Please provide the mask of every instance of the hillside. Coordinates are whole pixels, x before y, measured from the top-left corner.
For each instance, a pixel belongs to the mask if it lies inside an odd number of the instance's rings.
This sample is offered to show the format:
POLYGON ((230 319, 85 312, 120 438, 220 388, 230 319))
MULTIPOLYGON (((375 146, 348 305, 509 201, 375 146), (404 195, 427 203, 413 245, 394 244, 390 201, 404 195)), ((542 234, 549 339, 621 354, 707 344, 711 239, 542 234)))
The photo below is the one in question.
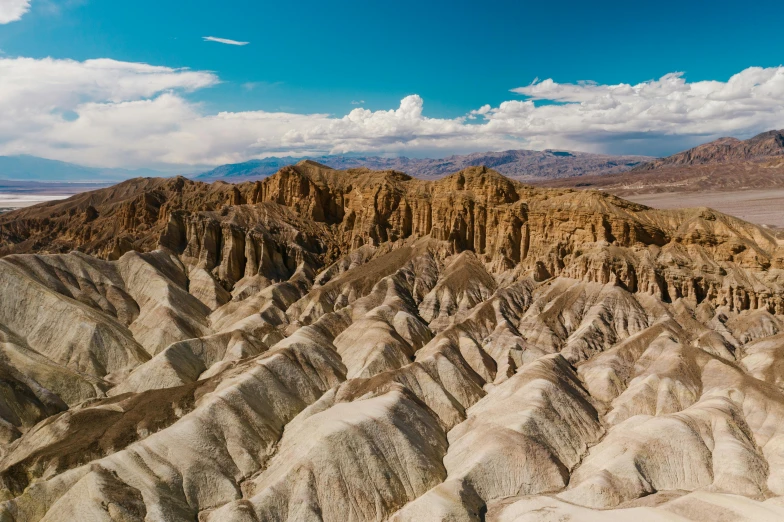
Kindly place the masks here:
POLYGON ((0 216, 0 521, 86 520, 240 522, 322 520, 466 521, 579 520, 784 520, 784 365, 784 247, 765 229, 707 208, 657 210, 597 191, 531 187, 484 167, 470 167, 432 181, 394 171, 336 170, 305 160, 258 181, 209 184, 183 178, 142 178, 0 216))
POLYGON ((747 140, 740 140, 732 137, 722 138, 670 156, 654 160, 635 167, 634 171, 646 171, 669 167, 682 167, 703 165, 755 161, 784 156, 784 130, 772 130, 757 135, 747 140))
POLYGON ((766 160, 683 166, 662 167, 651 170, 636 170, 625 173, 597 176, 587 176, 576 179, 546 180, 536 185, 557 188, 586 188, 609 191, 622 197, 626 197, 639 194, 734 191, 758 189, 777 189, 784 188, 784 159, 770 159, 766 160))

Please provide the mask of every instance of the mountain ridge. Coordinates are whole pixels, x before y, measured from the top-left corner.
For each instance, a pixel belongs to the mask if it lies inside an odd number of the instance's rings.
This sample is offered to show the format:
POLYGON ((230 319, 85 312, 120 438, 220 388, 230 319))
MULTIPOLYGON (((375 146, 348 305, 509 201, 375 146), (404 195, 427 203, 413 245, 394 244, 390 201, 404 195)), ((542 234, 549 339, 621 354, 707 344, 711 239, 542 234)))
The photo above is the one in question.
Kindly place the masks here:
POLYGON ((784 130, 771 130, 756 135, 746 140, 729 137, 721 138, 664 158, 660 158, 635 167, 632 171, 648 171, 662 168, 681 167, 751 161, 760 161, 776 157, 784 156, 784 130))
POLYGON ((780 211, 784 195, 784 131, 774 130, 761 133, 747 140, 722 138, 665 158, 661 158, 625 172, 541 181, 539 185, 546 187, 602 190, 637 201, 667 208, 698 205, 712 207, 779 230, 784 226, 780 211))
POLYGON ((464 155, 454 155, 439 159, 422 159, 403 157, 388 158, 373 156, 315 156, 303 158, 285 157, 273 157, 220 166, 194 177, 203 180, 235 180, 241 178, 262 178, 275 173, 282 167, 296 163, 304 159, 311 159, 338 170, 363 167, 373 170, 399 170, 413 176, 429 179, 447 175, 470 166, 486 166, 515 179, 524 180, 577 176, 593 173, 609 173, 627 170, 651 158, 643 156, 617 156, 579 152, 551 150, 537 151, 520 149, 495 152, 481 152, 464 155))

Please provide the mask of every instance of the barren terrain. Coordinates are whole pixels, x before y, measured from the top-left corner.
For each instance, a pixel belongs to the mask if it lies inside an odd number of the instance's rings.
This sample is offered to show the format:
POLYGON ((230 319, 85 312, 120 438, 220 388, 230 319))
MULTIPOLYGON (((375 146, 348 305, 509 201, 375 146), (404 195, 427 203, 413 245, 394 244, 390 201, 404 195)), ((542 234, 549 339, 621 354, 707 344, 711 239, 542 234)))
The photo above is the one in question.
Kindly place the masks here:
POLYGON ((750 222, 770 227, 784 228, 784 189, 768 189, 764 190, 752 190, 709 192, 664 193, 631 195, 627 199, 657 208, 668 209, 699 207, 710 207, 723 213, 735 216, 750 222))
POLYGON ((658 210, 599 191, 531 188, 483 167, 471 167, 436 181, 419 180, 395 171, 335 170, 304 161, 260 182, 204 184, 184 179, 134 179, 112 187, 0 215, 0 521, 342 521, 783 520, 784 509, 784 250, 769 230, 710 209, 658 210))
POLYGON ((663 209, 709 207, 754 223, 771 227, 784 227, 784 162, 781 158, 784 153, 784 131, 769 131, 744 141, 731 138, 723 138, 668 157, 645 163, 628 172, 584 176, 577 178, 543 181, 536 186, 604 191, 640 203, 663 209))

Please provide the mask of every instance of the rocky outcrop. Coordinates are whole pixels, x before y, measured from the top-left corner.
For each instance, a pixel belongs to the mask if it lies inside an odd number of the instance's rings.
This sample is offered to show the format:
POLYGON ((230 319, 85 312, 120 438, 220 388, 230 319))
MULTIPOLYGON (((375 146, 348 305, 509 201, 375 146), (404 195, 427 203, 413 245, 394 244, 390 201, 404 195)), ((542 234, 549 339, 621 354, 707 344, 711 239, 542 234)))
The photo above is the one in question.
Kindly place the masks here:
POLYGON ((238 282, 256 276, 277 282, 289 278, 301 263, 321 268, 358 248, 428 237, 448 243, 453 253, 472 251, 492 274, 513 269, 542 280, 558 276, 622 285, 633 292, 650 293, 668 301, 683 297, 738 309, 764 309, 775 313, 783 308, 780 286, 765 270, 782 266, 784 256, 774 237, 758 227, 707 209, 684 211, 656 211, 603 193, 532 189, 507 179, 483 167, 470 168, 434 182, 420 181, 397 172, 337 171, 306 161, 255 183, 207 185, 182 179, 131 181, 110 190, 79 196, 61 205, 59 214, 47 206, 10 213, 0 219, 0 229, 20 237, 5 242, 5 250, 25 250, 33 240, 45 251, 62 249, 64 245, 112 258, 126 249, 115 249, 121 237, 128 248, 152 248, 156 243, 179 255, 187 269, 194 268, 194 291, 212 309, 227 298, 214 284, 230 292, 238 282), (106 235, 105 230, 86 238, 72 230, 68 215, 90 202, 99 215, 89 223, 94 228, 111 219, 113 241, 95 239, 106 235), (200 269, 210 274, 216 284, 211 283, 200 269))

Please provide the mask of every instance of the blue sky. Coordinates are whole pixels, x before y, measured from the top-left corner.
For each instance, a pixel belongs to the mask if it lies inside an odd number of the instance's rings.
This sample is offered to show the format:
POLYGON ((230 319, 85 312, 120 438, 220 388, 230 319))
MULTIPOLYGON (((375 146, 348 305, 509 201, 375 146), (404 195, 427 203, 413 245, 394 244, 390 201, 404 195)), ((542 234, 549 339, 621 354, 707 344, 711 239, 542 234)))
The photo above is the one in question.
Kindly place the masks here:
MULTIPOLYGON (((709 81, 724 82, 754 66, 771 73, 746 82, 746 101, 759 98, 752 90, 762 82, 778 89, 778 66, 784 62, 780 26, 784 7, 769 3, 763 13, 727 1, 589 2, 317 2, 185 1, 33 0, 18 20, 0 25, 0 42, 9 82, 32 74, 66 86, 78 72, 62 78, 56 76, 59 62, 107 59, 123 64, 148 64, 172 71, 157 90, 99 94, 78 83, 72 88, 88 90, 76 100, 53 99, 44 109, 65 119, 29 131, 34 135, 53 134, 46 148, 0 130, 0 153, 25 152, 72 161, 84 156, 83 164, 120 163, 112 166, 149 166, 206 165, 282 153, 340 152, 435 155, 489 148, 569 147, 598 152, 666 154, 720 134, 745 135, 784 121, 755 101, 751 119, 748 105, 727 107, 720 115, 691 99, 685 110, 671 97, 655 106, 640 108, 636 126, 619 126, 615 120, 596 128, 596 103, 607 91, 585 100, 586 89, 558 100, 558 86, 588 80, 601 86, 636 85, 681 71, 686 85, 709 81), (87 136, 75 143, 64 138, 96 121, 89 113, 101 104, 103 114, 119 104, 146 101, 167 106, 158 112, 208 118, 220 113, 253 118, 239 148, 219 145, 209 154, 170 154, 125 150, 102 156, 92 149, 120 146, 87 136), (583 105, 592 111, 579 126, 580 114, 527 111, 523 124, 519 106, 502 108, 504 103, 531 99, 531 92, 510 92, 534 81, 552 79, 556 86, 542 93, 536 107, 558 102, 583 105), (258 127, 257 113, 322 116, 293 124, 283 116, 288 125, 277 141, 258 127), (386 113, 402 109, 401 100, 416 95, 408 118, 433 119, 399 134, 390 133, 386 113), (668 110, 693 112, 685 130, 670 116, 646 126, 645 118, 668 110), (380 115, 364 114, 362 127, 340 121, 358 107, 380 115), (213 76, 192 83, 181 82, 184 68, 213 76), (557 123, 544 132, 530 130, 543 118, 557 123), (240 41, 248 45, 230 45, 202 39, 209 36, 240 41), (69 133, 56 125, 79 122, 69 133), (490 123, 480 140, 471 133, 490 123), (458 127, 450 122, 457 118, 465 118, 458 127)), ((139 72, 126 65, 108 75, 121 83, 139 72)), ((205 130, 201 122, 188 130, 196 141, 215 129, 205 130)), ((17 7, 29 0, 0 0, 0 11, 17 7)), ((779 96, 766 87, 769 105, 779 96)), ((128 124, 130 108, 116 121, 128 124)), ((708 97, 700 87, 693 97, 708 97)), ((154 121, 152 127, 178 123, 154 121)), ((177 136, 171 147, 182 147, 177 136)))

